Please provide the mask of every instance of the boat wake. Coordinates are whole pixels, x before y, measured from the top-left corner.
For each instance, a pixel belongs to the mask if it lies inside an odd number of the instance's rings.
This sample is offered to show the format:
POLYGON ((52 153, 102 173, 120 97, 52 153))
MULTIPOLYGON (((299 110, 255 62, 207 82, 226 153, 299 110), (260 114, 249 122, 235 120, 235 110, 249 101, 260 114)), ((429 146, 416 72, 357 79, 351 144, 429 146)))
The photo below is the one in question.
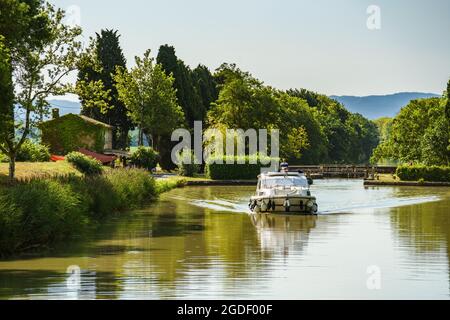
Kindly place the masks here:
POLYGON ((233 202, 225 200, 221 200, 219 199, 217 200, 195 200, 190 203, 194 205, 200 207, 217 211, 223 211, 237 213, 250 213, 250 211, 247 203, 237 202, 233 202))
POLYGON ((341 206, 333 206, 330 203, 328 207, 325 203, 323 210, 319 214, 323 215, 327 215, 359 212, 368 210, 390 208, 400 207, 425 203, 438 201, 441 198, 437 196, 430 196, 426 197, 416 197, 400 198, 396 198, 381 200, 377 201, 373 203, 356 203, 348 204, 341 206))
MULTIPOLYGON (((437 201, 441 198, 437 196, 429 196, 427 197, 415 197, 388 199, 377 201, 373 203, 347 203, 343 204, 323 203, 322 207, 318 214, 319 215, 347 214, 376 209, 399 207, 437 201)), ((189 201, 192 205, 203 208, 221 212, 244 213, 250 213, 247 202, 239 201, 234 201, 219 199, 213 200, 195 200, 189 201)))

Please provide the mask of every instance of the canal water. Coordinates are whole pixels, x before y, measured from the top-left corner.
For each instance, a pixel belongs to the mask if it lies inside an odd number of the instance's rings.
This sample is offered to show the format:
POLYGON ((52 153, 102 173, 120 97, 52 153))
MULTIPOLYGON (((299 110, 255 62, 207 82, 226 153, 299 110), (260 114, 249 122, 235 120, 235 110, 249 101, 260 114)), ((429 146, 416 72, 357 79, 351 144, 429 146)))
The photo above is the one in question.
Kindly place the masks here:
POLYGON ((320 207, 320 216, 249 215, 247 211, 248 199, 254 191, 254 187, 191 187, 174 190, 162 196, 159 202, 147 208, 108 220, 78 241, 65 244, 52 253, 42 257, 30 256, 0 262, 0 299, 349 299, 450 299, 450 188, 390 187, 364 187, 361 180, 322 180, 312 186, 320 207))

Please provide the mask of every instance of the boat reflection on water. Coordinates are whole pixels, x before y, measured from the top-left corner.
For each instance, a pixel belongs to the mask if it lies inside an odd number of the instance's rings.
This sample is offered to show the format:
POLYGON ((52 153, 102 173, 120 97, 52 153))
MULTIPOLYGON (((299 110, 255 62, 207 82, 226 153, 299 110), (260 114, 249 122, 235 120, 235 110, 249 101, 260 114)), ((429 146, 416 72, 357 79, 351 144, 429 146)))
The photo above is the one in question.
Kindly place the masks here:
POLYGON ((308 242, 311 231, 316 228, 318 217, 314 216, 285 215, 271 214, 261 214, 250 214, 251 221, 257 230, 261 248, 264 251, 288 256, 292 252, 302 251, 308 242))

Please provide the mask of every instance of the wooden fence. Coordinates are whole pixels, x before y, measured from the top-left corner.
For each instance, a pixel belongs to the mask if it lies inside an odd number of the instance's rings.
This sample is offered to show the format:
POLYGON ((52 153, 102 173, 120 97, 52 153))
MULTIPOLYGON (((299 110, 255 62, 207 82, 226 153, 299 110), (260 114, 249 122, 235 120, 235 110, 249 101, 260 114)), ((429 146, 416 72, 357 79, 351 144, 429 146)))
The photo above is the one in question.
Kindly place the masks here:
POLYGON ((313 177, 318 178, 322 177, 325 178, 367 178, 371 175, 380 174, 395 174, 397 167, 391 166, 375 166, 353 165, 319 165, 315 166, 301 165, 296 165, 294 166, 290 166, 290 171, 297 171, 301 170, 306 174, 313 177))

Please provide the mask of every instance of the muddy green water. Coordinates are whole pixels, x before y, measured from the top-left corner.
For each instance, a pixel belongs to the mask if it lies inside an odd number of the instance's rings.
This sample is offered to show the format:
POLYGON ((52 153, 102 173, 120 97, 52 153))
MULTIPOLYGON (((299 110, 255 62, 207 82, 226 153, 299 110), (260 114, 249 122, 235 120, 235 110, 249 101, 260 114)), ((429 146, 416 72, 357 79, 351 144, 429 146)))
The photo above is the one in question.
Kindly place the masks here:
POLYGON ((150 207, 109 221, 77 243, 64 244, 54 253, 41 257, 27 257, 0 262, 0 299, 252 299, 450 299, 449 261, 450 253, 450 188, 384 187, 364 188, 361 180, 325 180, 316 182, 312 190, 318 199, 321 214, 317 217, 296 216, 248 215, 247 210, 248 197, 255 191, 253 187, 192 187, 175 190, 164 195, 158 203, 150 207))

